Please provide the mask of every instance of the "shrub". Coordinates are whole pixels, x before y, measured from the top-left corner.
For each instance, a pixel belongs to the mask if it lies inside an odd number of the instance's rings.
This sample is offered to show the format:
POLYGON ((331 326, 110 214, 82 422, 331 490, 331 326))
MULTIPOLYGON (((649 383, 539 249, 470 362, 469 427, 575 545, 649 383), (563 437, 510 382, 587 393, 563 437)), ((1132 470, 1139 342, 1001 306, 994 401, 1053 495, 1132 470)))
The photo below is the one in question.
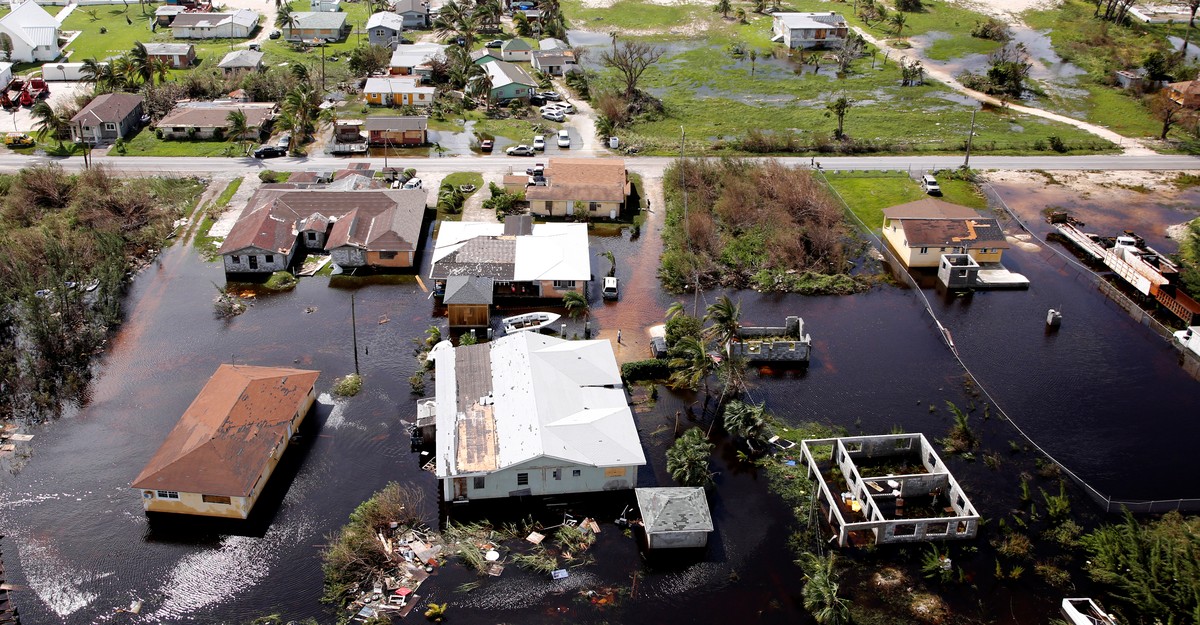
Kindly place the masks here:
POLYGON ((297 278, 288 271, 275 271, 265 284, 265 288, 278 291, 284 291, 293 289, 297 283, 297 278))
POLYGON ((702 323, 700 319, 686 314, 678 314, 667 321, 665 327, 666 335, 665 337, 668 348, 672 348, 681 339, 685 337, 700 338, 702 327, 702 323))
POLYGON ((1011 37, 1011 32, 1006 23, 995 18, 990 18, 982 22, 977 22, 970 32, 972 36, 978 38, 1002 42, 1007 42, 1011 37))
POLYGON ((263 183, 278 183, 286 180, 288 176, 286 173, 269 170, 264 170, 259 172, 258 176, 263 183))
POLYGON ((670 376, 670 368, 665 359, 646 359, 635 361, 627 362, 622 365, 621 370, 623 379, 628 383, 649 380, 664 380, 670 376))
POLYGON ((337 380, 334 384, 332 390, 335 395, 346 397, 351 397, 356 395, 361 391, 362 383, 361 377, 357 374, 350 374, 337 380))

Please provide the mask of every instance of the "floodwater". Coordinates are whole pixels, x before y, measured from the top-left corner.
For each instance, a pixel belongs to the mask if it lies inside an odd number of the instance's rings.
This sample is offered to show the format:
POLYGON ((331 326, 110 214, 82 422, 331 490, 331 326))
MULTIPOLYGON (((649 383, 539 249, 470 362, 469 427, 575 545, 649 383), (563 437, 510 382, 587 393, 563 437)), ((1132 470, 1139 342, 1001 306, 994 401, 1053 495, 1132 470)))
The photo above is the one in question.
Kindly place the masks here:
MULTIPOLYGON (((435 481, 412 452, 404 423, 413 410, 408 378, 415 370, 414 345, 430 324, 445 324, 417 281, 304 278, 294 292, 263 296, 242 316, 224 322, 211 315, 212 285, 223 283, 219 265, 203 263, 190 248, 177 243, 135 280, 127 299, 128 318, 97 367, 91 403, 72 415, 35 430, 34 455, 21 472, 0 477, 0 528, 10 581, 30 587, 15 596, 27 623, 168 622, 240 622, 268 612, 332 621, 322 604, 319 547, 361 501, 391 480, 436 496, 435 481), (146 519, 137 492, 127 486, 220 362, 319 368, 321 389, 354 369, 350 296, 354 294, 364 392, 350 400, 321 399, 247 524, 146 519), (147 602, 140 617, 112 614, 135 598, 147 602)), ((1200 406, 1200 384, 1180 372, 1172 349, 1094 291, 1089 280, 1045 250, 1007 252, 1004 262, 1034 281, 1031 290, 946 297, 924 288, 973 371, 1008 414, 1052 454, 1103 491, 1122 496, 1153 498, 1199 496, 1189 462, 1200 406), (1062 331, 1047 335, 1041 322, 1049 306, 1066 310, 1062 331)), ((557 584, 510 566, 502 577, 465 596, 454 589, 475 577, 447 566, 421 587, 428 600, 451 602, 451 618, 460 623, 655 622, 809 622, 800 605, 800 576, 787 550, 788 512, 753 471, 737 466, 732 447, 722 440, 713 462, 718 484, 712 495, 716 531, 703 554, 645 562, 612 523, 622 504, 605 498, 583 507, 603 521, 596 562, 557 584), (577 600, 577 590, 610 585, 627 588, 637 572, 637 593, 604 611, 577 600)), ((815 345, 808 369, 756 372, 750 393, 788 423, 815 420, 841 425, 853 433, 887 432, 895 426, 940 437, 950 425, 946 410, 928 411, 948 399, 964 405, 963 376, 913 290, 881 287, 854 297, 807 297, 738 291, 746 324, 775 324, 788 314, 801 314, 815 345)), ((591 324, 604 339, 623 329, 622 359, 647 354, 643 329, 658 322, 673 298, 656 283, 660 213, 639 234, 592 238, 594 275, 607 271, 601 252, 614 252, 623 299, 605 304, 593 288, 591 324)), ((663 392, 654 406, 638 408, 638 425, 650 464, 639 474, 640 485, 669 485, 663 453, 675 427, 676 412, 700 413, 703 402, 692 394, 663 392)), ((1053 609, 1053 600, 1014 591, 1012 604, 979 606, 972 592, 948 597, 953 606, 1004 623, 1024 623, 1053 609)), ((950 461, 984 516, 1007 513, 1011 500, 993 491, 1000 477, 979 464, 950 461)), ((996 417, 976 426, 992 445, 1018 435, 996 417)), ((1036 212, 1040 198, 1002 188, 1006 198, 1036 212)), ((720 293, 681 296, 680 300, 701 310, 720 293)), ((993 563, 987 559, 977 565, 985 575, 993 563)), ((982 583, 980 597, 996 588, 982 583)))

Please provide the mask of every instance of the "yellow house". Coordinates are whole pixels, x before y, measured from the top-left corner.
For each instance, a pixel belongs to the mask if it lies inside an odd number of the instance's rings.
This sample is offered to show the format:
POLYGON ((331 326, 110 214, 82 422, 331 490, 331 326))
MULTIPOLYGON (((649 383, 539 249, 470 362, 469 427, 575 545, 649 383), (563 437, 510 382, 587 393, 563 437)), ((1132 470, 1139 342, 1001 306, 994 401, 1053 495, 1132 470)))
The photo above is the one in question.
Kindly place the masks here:
POLYGON ((435 87, 421 86, 418 77, 373 77, 367 79, 363 92, 366 100, 370 104, 385 106, 429 106, 434 102, 435 87))
POLYGON ((315 400, 315 383, 321 372, 297 369, 230 365, 220 366, 189 407, 155 454, 131 485, 140 491, 145 511, 246 519, 288 445, 315 400))
POLYGON ((1004 249, 1009 247, 1003 229, 995 218, 981 217, 974 209, 930 198, 884 209, 883 238, 905 267, 937 267, 942 254, 967 253, 979 264, 999 263, 1004 249))
POLYGON ((524 191, 532 214, 550 216, 570 216, 582 213, 590 217, 616 217, 623 210, 630 187, 623 159, 595 158, 551 158, 544 172, 544 181, 532 180, 524 191))

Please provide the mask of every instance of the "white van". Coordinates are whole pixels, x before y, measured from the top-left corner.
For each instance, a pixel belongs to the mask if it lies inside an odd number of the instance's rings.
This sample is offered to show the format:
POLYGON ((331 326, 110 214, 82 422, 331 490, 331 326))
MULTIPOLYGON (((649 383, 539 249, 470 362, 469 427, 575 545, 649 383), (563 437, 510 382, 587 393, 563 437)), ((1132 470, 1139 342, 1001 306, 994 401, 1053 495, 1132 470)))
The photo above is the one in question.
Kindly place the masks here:
POLYGON ((558 133, 557 143, 558 147, 563 148, 569 148, 571 143, 569 132, 565 129, 561 129, 558 133))
POLYGON ((935 177, 931 175, 923 175, 921 181, 922 188, 930 195, 941 195, 941 190, 935 177))
POLYGON ((603 281, 602 296, 604 300, 614 300, 618 299, 618 279, 615 277, 604 277, 603 281))

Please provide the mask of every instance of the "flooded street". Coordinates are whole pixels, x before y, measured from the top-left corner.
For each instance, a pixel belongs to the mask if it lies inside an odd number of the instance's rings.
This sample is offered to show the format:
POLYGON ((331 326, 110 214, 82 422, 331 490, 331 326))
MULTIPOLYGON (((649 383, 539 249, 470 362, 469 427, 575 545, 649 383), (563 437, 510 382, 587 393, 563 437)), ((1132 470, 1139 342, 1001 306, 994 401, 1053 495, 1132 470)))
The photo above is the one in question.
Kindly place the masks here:
MULTIPOLYGON (((18 474, 0 476, 0 530, 10 582, 30 587, 14 596, 27 623, 243 622, 267 613, 334 621, 319 600, 321 589, 319 547, 361 501, 392 480, 436 496, 435 480, 410 450, 406 425, 414 404, 407 379, 417 369, 412 349, 430 324, 446 325, 417 281, 303 278, 294 292, 259 297, 247 313, 225 322, 214 318, 210 300, 224 280, 219 264, 203 262, 190 247, 177 243, 135 280, 126 301, 127 319, 98 365, 89 406, 35 431, 33 458, 18 474), (230 526, 207 520, 147 520, 130 482, 221 362, 319 369, 318 391, 354 369, 350 314, 350 293, 355 294, 363 393, 347 401, 322 397, 246 524, 230 526), (140 616, 112 614, 136 598, 147 602, 140 616)), ((1089 278, 1048 250, 1013 248, 1004 263, 1032 280, 1029 291, 975 293, 964 297, 943 297, 931 286, 925 290, 943 324, 950 328, 964 360, 1009 415, 1051 454, 1110 496, 1144 499, 1200 496, 1188 460, 1200 407, 1200 384, 1180 371, 1173 349, 1098 293, 1089 278), (1047 335, 1042 319, 1050 306, 1066 311, 1061 331, 1047 335)), ((451 602, 450 618, 460 623, 647 623, 740 621, 775 623, 809 622, 800 605, 800 574, 787 547, 791 514, 754 471, 738 466, 733 449, 723 441, 715 453, 714 532, 703 561, 646 561, 611 522, 620 512, 619 502, 603 501, 594 512, 603 523, 594 565, 572 571, 572 578, 556 584, 513 567, 469 595, 454 590, 475 577, 458 567, 444 567, 420 589, 428 600, 451 602), (637 593, 606 609, 580 602, 576 590, 603 585, 627 587, 637 572, 637 593)), ((788 422, 821 421, 843 426, 852 434, 906 430, 940 438, 951 424, 945 410, 929 412, 928 404, 965 403, 963 371, 941 341, 916 292, 885 286, 852 297, 815 297, 739 292, 745 324, 777 324, 789 313, 802 316, 814 343, 812 364, 805 370, 757 371, 749 394, 788 422)), ((601 339, 624 330, 619 360, 649 357, 644 329, 659 322, 674 297, 657 287, 662 213, 655 212, 638 234, 591 237, 593 272, 598 277, 609 269, 600 253, 613 251, 622 288, 620 302, 604 302, 593 287, 591 325, 601 339)), ((672 440, 676 412, 697 404, 694 394, 663 392, 653 407, 638 407, 638 425, 649 464, 638 477, 643 486, 670 484, 663 451, 672 440)), ((985 516, 1006 513, 1013 493, 995 493, 998 473, 955 459, 951 466, 985 516)), ((1031 225, 1048 202, 1067 202, 1048 190, 998 186, 998 190, 1031 225)), ((985 615, 1000 623, 1018 623, 1017 615, 1049 612, 1052 599, 1023 595, 985 615)), ((987 444, 1002 447, 1019 434, 995 417, 975 424, 987 444)), ((1175 223, 1181 208, 1147 208, 1141 231, 1158 221, 1175 223)), ((680 297, 702 309, 721 293, 680 297)), ((980 611, 973 597, 948 599, 980 611)), ((654 211, 663 209, 661 192, 650 193, 654 211)))

